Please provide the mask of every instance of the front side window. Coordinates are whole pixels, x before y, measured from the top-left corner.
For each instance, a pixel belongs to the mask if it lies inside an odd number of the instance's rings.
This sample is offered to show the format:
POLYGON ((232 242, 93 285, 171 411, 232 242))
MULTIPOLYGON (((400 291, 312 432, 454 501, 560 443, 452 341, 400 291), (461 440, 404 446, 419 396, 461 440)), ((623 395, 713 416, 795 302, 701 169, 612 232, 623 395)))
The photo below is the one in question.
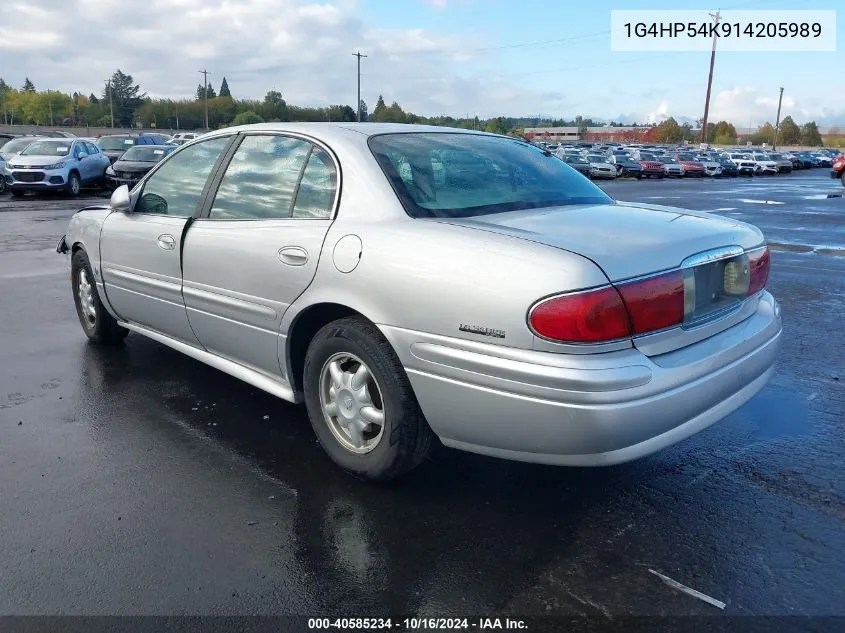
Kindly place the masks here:
POLYGON ((135 212, 166 215, 181 217, 190 217, 194 215, 207 180, 218 158, 230 141, 230 137, 218 137, 195 145, 174 155, 157 171, 147 180, 135 207, 135 212))
POLYGON ((95 144, 87 142, 84 143, 85 149, 88 153, 90 155, 94 155, 99 154, 99 150, 95 144))
POLYGON ((521 142, 506 138, 473 134, 432 132, 377 135, 368 140, 370 148, 408 214, 414 217, 466 217, 517 210, 575 204, 606 204, 613 201, 597 187, 553 155, 521 142))
POLYGON ((289 218, 296 188, 312 147, 310 143, 301 139, 271 135, 260 135, 245 137, 230 161, 218 190, 209 217, 218 220, 251 220, 289 218))

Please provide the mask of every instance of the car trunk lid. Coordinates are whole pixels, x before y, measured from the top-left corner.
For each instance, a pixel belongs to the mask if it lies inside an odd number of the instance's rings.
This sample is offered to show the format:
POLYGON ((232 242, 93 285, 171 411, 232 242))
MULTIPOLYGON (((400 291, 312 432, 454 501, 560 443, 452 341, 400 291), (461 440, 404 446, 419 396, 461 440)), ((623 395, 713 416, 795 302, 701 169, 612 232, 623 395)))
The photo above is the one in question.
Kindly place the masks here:
MULTIPOLYGON (((726 258, 763 245, 763 237, 758 229, 740 222, 704 213, 647 204, 618 203, 603 205, 579 205, 518 211, 459 219, 443 219, 439 221, 513 236, 569 251, 588 258, 601 268, 611 282, 618 287, 632 280, 679 268, 683 265, 694 274, 697 291, 694 297, 694 314, 696 319, 709 318, 739 305, 743 298, 727 297, 722 293, 726 258)), ((675 349, 688 344, 701 337, 677 335, 672 338, 675 349)), ((714 334, 719 326, 710 324, 714 334)))

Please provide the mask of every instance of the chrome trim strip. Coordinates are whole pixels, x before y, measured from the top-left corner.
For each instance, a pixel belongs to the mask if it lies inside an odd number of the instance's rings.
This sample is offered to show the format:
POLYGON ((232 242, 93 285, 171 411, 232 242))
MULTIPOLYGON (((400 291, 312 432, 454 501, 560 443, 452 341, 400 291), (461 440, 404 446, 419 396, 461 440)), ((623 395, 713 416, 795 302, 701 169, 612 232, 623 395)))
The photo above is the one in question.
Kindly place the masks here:
POLYGON ((692 255, 682 261, 680 268, 685 269, 741 255, 746 251, 740 246, 727 246, 713 249, 692 255))
POLYGON ((303 400, 293 391, 288 383, 279 378, 274 379, 249 368, 196 347, 171 338, 158 332, 133 323, 119 322, 119 325, 172 348, 264 391, 290 402, 298 403, 303 400))

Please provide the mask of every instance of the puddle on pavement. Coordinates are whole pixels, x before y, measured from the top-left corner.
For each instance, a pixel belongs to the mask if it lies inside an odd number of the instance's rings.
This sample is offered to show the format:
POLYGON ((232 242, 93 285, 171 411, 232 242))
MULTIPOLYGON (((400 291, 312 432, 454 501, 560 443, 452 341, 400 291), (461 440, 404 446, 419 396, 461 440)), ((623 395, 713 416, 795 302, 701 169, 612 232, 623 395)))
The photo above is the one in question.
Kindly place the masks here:
POLYGON ((812 434, 814 424, 808 398, 812 396, 814 400, 823 397, 819 394, 813 394, 777 389, 770 386, 756 395, 750 403, 754 413, 749 416, 756 426, 756 430, 754 434, 755 440, 764 440, 812 434))

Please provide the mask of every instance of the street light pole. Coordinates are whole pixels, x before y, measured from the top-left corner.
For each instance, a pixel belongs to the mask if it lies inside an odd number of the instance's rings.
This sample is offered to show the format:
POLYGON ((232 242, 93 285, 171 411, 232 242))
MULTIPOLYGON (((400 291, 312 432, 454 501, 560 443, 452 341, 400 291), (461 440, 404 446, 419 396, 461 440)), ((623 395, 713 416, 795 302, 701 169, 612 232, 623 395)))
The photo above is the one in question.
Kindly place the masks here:
MULTIPOLYGON (((700 143, 706 143, 707 137, 707 129, 711 91, 714 68, 717 41, 718 36, 714 33, 712 46, 708 80, 704 112, 700 143)), ((714 13, 710 13, 710 15, 716 25, 721 21, 720 11, 714 13)))
POLYGON ((208 71, 204 69, 197 72, 204 75, 204 90, 205 112, 205 128, 207 132, 209 130, 208 107, 208 83, 207 79, 208 71))
POLYGON ((362 115, 361 104, 361 57, 368 57, 358 51, 352 55, 357 57, 357 109, 356 107, 357 115, 357 121, 361 122, 362 115))

